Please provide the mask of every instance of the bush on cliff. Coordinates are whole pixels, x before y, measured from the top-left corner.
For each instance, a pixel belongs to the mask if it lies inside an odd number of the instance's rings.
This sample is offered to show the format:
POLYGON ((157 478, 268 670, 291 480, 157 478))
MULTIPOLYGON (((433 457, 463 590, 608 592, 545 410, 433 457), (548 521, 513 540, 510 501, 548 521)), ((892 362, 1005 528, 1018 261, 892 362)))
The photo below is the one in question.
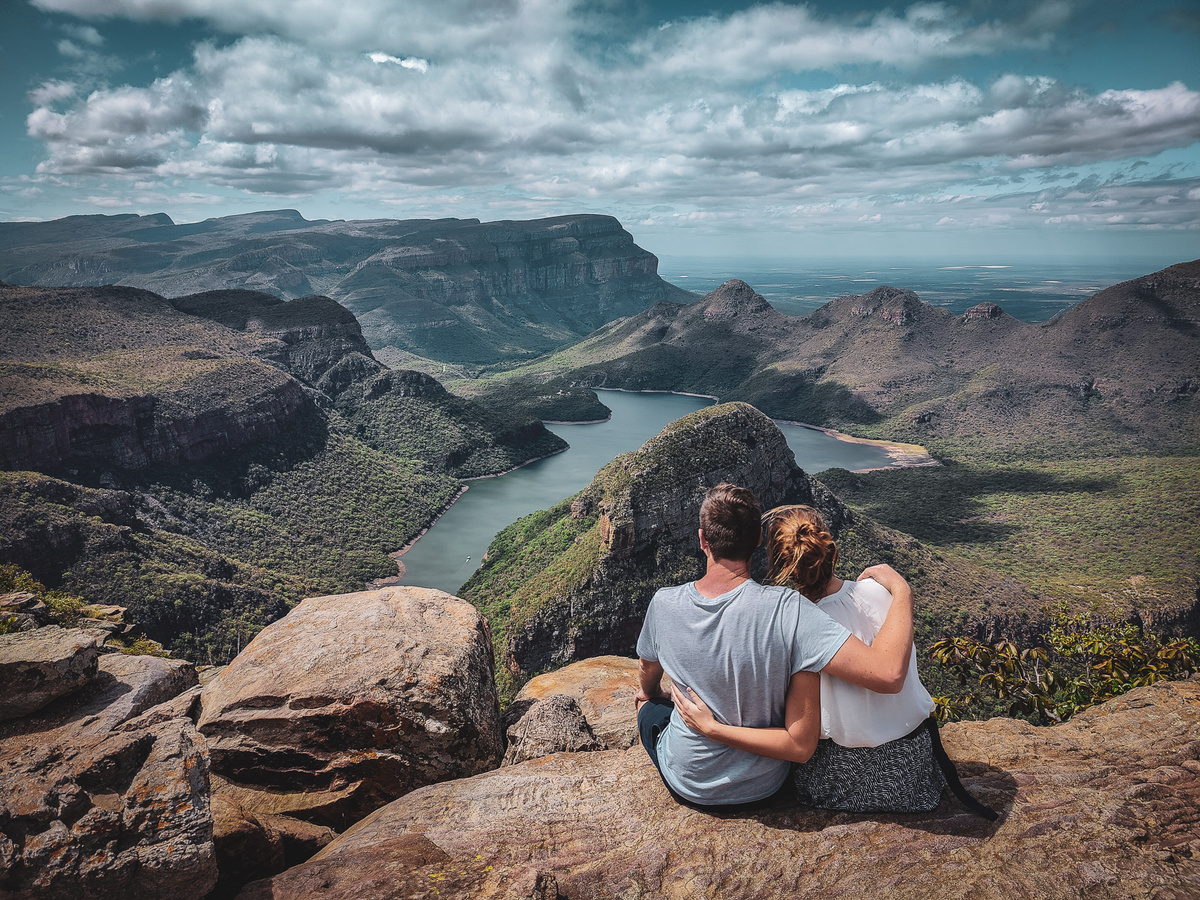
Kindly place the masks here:
POLYGON ((1200 669, 1200 644, 1193 638, 1163 638, 1132 624, 1094 624, 1084 615, 1069 615, 1065 605, 1059 608, 1043 644, 1022 648, 1009 639, 987 644, 968 637, 944 638, 931 647, 931 658, 966 687, 977 675, 977 684, 957 698, 937 697, 939 718, 974 718, 981 708, 1006 706, 1008 715, 1024 717, 1040 724, 1062 723, 1078 712, 1139 687, 1167 680, 1187 678, 1200 669))

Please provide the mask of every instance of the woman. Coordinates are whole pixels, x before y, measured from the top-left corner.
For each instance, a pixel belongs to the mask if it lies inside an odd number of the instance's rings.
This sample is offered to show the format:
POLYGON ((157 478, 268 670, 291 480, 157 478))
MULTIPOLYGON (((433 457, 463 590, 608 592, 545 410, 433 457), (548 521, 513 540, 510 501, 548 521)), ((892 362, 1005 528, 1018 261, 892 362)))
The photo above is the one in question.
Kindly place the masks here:
MULTIPOLYGON (((793 774, 800 802, 824 808, 860 811, 927 811, 938 805, 945 774, 957 796, 961 788, 938 739, 936 722, 930 717, 936 705, 918 678, 914 648, 904 686, 898 694, 879 694, 823 673, 820 677, 820 741, 811 760, 794 766, 793 774)), ((823 611, 869 645, 884 621, 893 597, 874 579, 847 582, 834 575, 838 556, 837 545, 819 513, 807 505, 774 508, 767 516, 768 583, 790 586, 815 602, 823 611)), ((675 704, 688 728, 722 741, 720 734, 747 730, 719 726, 704 702, 689 690, 687 696, 673 689, 675 704)), ((996 815, 964 793, 959 796, 977 813, 993 819, 996 815)))

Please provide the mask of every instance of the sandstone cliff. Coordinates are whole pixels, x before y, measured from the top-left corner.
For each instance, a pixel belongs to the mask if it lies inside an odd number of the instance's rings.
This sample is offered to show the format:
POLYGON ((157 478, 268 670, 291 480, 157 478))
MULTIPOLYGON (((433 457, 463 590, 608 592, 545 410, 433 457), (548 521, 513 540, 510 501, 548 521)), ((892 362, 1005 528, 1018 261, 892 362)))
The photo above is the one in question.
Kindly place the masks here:
POLYGON ((373 349, 394 348, 381 359, 395 363, 399 351, 439 360, 478 364, 537 355, 574 341, 608 321, 640 311, 657 301, 690 299, 690 295, 658 279, 656 257, 635 245, 631 236, 612 217, 580 215, 541 220, 481 223, 477 220, 379 220, 352 222, 305 221, 293 210, 226 217, 188 225, 174 225, 167 216, 72 217, 48 223, 0 223, 0 278, 25 285, 72 286, 116 283, 147 288, 170 297, 206 290, 250 289, 292 299, 319 292, 332 297, 356 314, 373 349))
POLYGON ((770 898, 803 896, 902 898, 1185 898, 1200 894, 1200 759, 1200 683, 1195 681, 1146 687, 1078 715, 1065 725, 1039 729, 1007 718, 944 727, 943 740, 970 791, 1002 813, 996 824, 973 817, 947 796, 931 813, 903 815, 835 813, 784 803, 753 814, 705 814, 673 803, 640 744, 628 750, 555 754, 470 778, 423 788, 375 812, 299 867, 245 888, 240 900, 322 897, 367 900, 400 896, 572 898, 770 898))
POLYGON ((312 410, 312 403, 295 379, 256 358, 266 342, 181 313, 160 297, 144 291, 119 288, 56 290, 0 287, 0 314, 5 317, 7 338, 0 359, 0 468, 45 470, 90 464, 130 469, 195 462, 279 437, 312 410))

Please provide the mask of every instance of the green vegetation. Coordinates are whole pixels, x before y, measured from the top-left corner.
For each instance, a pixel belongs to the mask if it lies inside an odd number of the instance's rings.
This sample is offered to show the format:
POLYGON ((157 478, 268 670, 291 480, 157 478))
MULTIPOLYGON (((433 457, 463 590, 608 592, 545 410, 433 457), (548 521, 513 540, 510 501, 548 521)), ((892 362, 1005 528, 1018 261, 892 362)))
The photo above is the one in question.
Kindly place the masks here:
POLYGON ((378 450, 404 460, 424 463, 430 470, 444 472, 459 478, 470 478, 506 471, 530 460, 566 449, 566 442, 544 429, 538 420, 508 406, 470 401, 437 389, 425 388, 431 396, 414 396, 391 392, 370 401, 339 404, 339 409, 358 438, 378 450))
POLYGON ((1194 602, 1200 570, 1200 494, 1196 458, 1131 457, 1114 459, 1012 462, 1004 466, 952 462, 942 467, 857 473, 834 469, 821 474, 822 479, 842 500, 873 519, 907 533, 954 560, 990 569, 1035 587, 1045 604, 1067 601, 1073 609, 1099 608, 1103 612, 1125 616, 1132 610, 1146 611, 1149 618, 1161 619, 1163 611, 1186 609, 1194 602))
POLYGON ((405 545, 458 493, 458 482, 451 477, 427 471, 422 465, 374 450, 354 438, 332 433, 311 457, 299 459, 253 452, 220 464, 157 472, 145 492, 170 513, 175 526, 219 553, 255 567, 295 579, 306 593, 334 593, 360 589, 369 580, 396 574, 396 564, 387 555, 405 545))
POLYGON ((572 384, 562 377, 543 380, 531 378, 492 378, 478 381, 461 380, 454 383, 454 389, 489 409, 509 411, 519 416, 525 416, 553 422, 586 422, 606 420, 611 413, 592 389, 572 384))
POLYGON ((300 579, 246 565, 217 553, 195 539, 138 524, 134 516, 133 497, 122 492, 94 490, 33 473, 0 473, 0 535, 0 552, 19 561, 0 582, 8 590, 28 590, 43 598, 54 621, 69 627, 87 614, 88 604, 108 604, 126 607, 128 620, 153 639, 169 645, 177 654, 198 662, 228 661, 238 644, 235 622, 258 629, 281 615, 305 593, 300 579), (42 582, 55 586, 45 591, 42 582))
POLYGON ((1200 669, 1200 644, 1193 638, 1162 639, 1131 624, 1092 624, 1084 615, 1069 616, 1064 607, 1059 610, 1043 644, 1023 649, 1007 639, 990 645, 965 637, 943 639, 932 646, 932 658, 966 688, 977 675, 977 688, 957 698, 938 698, 939 718, 970 717, 984 705, 980 692, 1007 706, 1008 715, 1027 717, 1038 723, 1063 722, 1077 712, 1138 687, 1170 679, 1187 678, 1200 669))
POLYGON ((0 594, 20 591, 31 593, 46 605, 48 616, 52 624, 67 628, 75 627, 84 616, 87 605, 81 598, 56 590, 49 590, 28 572, 12 564, 0 565, 0 594))

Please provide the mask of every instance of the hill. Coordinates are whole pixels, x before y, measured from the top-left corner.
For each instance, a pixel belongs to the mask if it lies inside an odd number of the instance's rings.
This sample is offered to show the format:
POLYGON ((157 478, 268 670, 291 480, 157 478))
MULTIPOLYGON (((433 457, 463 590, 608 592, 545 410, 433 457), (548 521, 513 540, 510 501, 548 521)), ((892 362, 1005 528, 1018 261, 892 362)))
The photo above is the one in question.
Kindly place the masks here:
POLYGON ((227 659, 244 639, 305 595, 357 589, 366 581, 396 575, 391 553, 412 540, 462 489, 459 479, 501 471, 566 447, 537 421, 450 395, 427 374, 389 369, 373 357, 353 316, 329 298, 314 296, 287 302, 252 291, 207 292, 170 301, 144 290, 123 287, 37 288, 2 285, 0 299, 7 340, 0 349, 0 562, 19 565, 45 584, 100 602, 129 606, 135 623, 155 639, 199 661, 227 659))
POLYGON ((806 317, 789 317, 776 311, 744 282, 731 281, 690 305, 662 304, 604 327, 576 345, 514 371, 509 377, 554 377, 589 386, 702 392, 752 403, 771 416, 921 444, 939 454, 1005 460, 1015 454, 1038 459, 1136 453, 1195 453, 1200 446, 1200 422, 1196 398, 1200 377, 1200 263, 1185 263, 1102 291, 1045 324, 1025 324, 1007 315, 996 304, 980 304, 959 317, 923 302, 911 291, 882 286, 866 294, 838 298, 806 317))
MULTIPOLYGON (((1034 634, 1044 616, 1036 591, 975 564, 948 557, 847 507, 825 486, 800 469, 780 430, 762 413, 745 404, 733 403, 703 409, 672 423, 637 451, 619 456, 599 472, 588 488, 550 509, 522 518, 496 536, 483 565, 459 592, 487 615, 497 641, 498 670, 507 669, 509 687, 531 676, 580 659, 606 654, 632 655, 647 604, 656 588, 698 577, 703 565, 695 535, 704 490, 726 479, 753 489, 765 509, 784 503, 807 503, 820 509, 840 542, 840 572, 853 579, 866 565, 885 560, 908 574, 920 598, 921 622, 917 638, 923 647, 947 631, 960 629, 986 634, 1034 634)), ((1129 609, 1108 611, 1121 617, 1129 609)))
POLYGON ((531 358, 573 342, 611 320, 632 314, 658 301, 692 297, 658 278, 656 257, 637 246, 617 220, 606 216, 577 215, 531 221, 423 220, 307 221, 292 209, 211 219, 178 226, 166 216, 76 216, 50 222, 0 224, 0 279, 22 285, 81 286, 108 284, 142 287, 170 298, 210 290, 253 289, 288 300, 319 293, 337 300, 358 318, 367 340, 386 364, 407 364, 427 360, 475 367, 531 358))

